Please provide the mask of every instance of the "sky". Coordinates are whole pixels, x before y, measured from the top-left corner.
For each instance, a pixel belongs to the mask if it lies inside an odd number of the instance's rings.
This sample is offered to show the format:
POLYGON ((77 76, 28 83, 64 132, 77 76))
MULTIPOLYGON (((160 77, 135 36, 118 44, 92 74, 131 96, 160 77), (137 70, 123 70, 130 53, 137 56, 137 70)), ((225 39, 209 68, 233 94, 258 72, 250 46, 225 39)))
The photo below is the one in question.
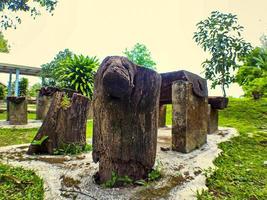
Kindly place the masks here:
MULTIPOLYGON (((198 22, 207 18, 211 12, 216 10, 226 13, 232 13, 237 15, 239 23, 245 27, 243 37, 254 46, 260 45, 259 39, 262 34, 267 33, 267 16, 266 14, 267 4, 266 0, 167 0, 75 0, 58 0, 58 6, 52 15, 44 11, 41 16, 38 16, 35 20, 25 13, 19 14, 22 19, 22 24, 18 25, 17 29, 10 29, 3 32, 11 47, 11 51, 8 55, 4 54, 0 54, 0 62, 3 62, 40 67, 40 65, 51 61, 56 54, 61 50, 68 48, 77 54, 82 54, 92 56, 97 56, 101 62, 106 56, 115 55, 121 55, 125 48, 130 48, 138 42, 146 45, 152 54, 152 58, 156 61, 158 72, 162 72, 175 71, 184 69, 203 76, 201 64, 209 55, 204 53, 202 49, 194 42, 192 38, 198 22)), ((227 90, 228 95, 235 96, 239 96, 243 93, 241 88, 234 84, 227 90)), ((219 85, 217 89, 208 91, 210 95, 222 95, 219 85)), ((0 74, 0 81, 6 83, 8 74, 0 74)), ((30 77, 30 84, 40 81, 35 77, 30 77)))

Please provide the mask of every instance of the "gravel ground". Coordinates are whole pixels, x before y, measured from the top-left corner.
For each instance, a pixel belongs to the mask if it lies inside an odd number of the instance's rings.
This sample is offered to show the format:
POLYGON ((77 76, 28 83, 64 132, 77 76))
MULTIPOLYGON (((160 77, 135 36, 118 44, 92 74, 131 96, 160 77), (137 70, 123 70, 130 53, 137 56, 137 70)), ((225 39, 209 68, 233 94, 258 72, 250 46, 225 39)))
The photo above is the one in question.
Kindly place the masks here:
POLYGON ((216 158, 221 151, 217 148, 217 144, 228 139, 237 134, 236 129, 226 128, 220 128, 220 131, 214 134, 208 135, 208 142, 201 148, 190 153, 186 154, 175 152, 169 150, 171 138, 170 139, 171 132, 170 128, 159 129, 157 157, 157 163, 160 163, 161 169, 163 173, 163 178, 146 186, 130 186, 126 188, 120 188, 108 189, 95 184, 93 180, 93 175, 97 172, 98 164, 93 163, 91 153, 84 154, 76 156, 29 156, 25 154, 28 144, 4 147, 0 148, 0 162, 7 163, 16 166, 22 166, 25 168, 35 170, 37 174, 44 179, 45 191, 45 196, 47 200, 62 199, 79 199, 83 200, 88 199, 108 200, 144 199, 157 199, 186 200, 195 199, 196 190, 206 189, 205 182, 205 177, 203 174, 203 170, 213 167, 212 161, 216 158))

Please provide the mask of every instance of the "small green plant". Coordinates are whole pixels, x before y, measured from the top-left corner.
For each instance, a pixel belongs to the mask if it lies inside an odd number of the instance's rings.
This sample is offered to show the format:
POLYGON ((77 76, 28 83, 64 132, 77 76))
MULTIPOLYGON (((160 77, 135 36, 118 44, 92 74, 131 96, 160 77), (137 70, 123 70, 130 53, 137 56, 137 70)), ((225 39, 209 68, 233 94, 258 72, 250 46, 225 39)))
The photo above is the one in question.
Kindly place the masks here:
POLYGON ((157 180, 162 177, 162 163, 159 161, 157 161, 157 163, 155 167, 156 168, 152 170, 148 175, 148 181, 153 181, 157 180))
POLYGON ((39 140, 33 140, 31 144, 34 145, 41 146, 45 140, 46 141, 48 138, 48 136, 44 136, 39 140))
POLYGON ((130 177, 126 176, 119 176, 114 172, 112 172, 112 175, 110 180, 107 181, 102 185, 107 188, 112 188, 117 186, 121 186, 128 185, 133 183, 133 181, 130 177))
POLYGON ((80 154, 84 152, 87 152, 92 151, 92 145, 88 144, 87 143, 84 147, 78 144, 64 144, 66 145, 62 145, 62 147, 58 149, 55 149, 54 151, 54 155, 75 155, 80 154))
POLYGON ((148 176, 147 180, 143 180, 143 179, 135 181, 135 184, 144 186, 148 186, 151 182, 159 180, 162 176, 163 172, 162 171, 162 163, 159 161, 157 161, 157 163, 154 170, 153 168, 152 170, 148 175, 148 176))
POLYGON ((62 97, 61 103, 61 107, 64 109, 68 108, 70 106, 71 102, 70 98, 65 95, 62 97))

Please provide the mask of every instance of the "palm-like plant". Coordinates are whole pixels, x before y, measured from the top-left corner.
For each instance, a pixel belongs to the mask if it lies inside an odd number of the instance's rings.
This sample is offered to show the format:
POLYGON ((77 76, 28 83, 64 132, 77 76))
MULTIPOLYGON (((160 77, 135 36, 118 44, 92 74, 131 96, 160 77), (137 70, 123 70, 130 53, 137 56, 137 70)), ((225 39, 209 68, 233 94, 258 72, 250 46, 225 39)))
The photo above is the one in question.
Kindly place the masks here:
POLYGON ((64 87, 72 89, 84 95, 89 97, 91 100, 93 93, 94 77, 96 72, 99 65, 99 61, 96 57, 82 56, 84 55, 77 56, 75 55, 71 57, 68 57, 63 61, 60 63, 60 67, 58 67, 55 73, 56 73, 59 78, 59 82, 61 83, 61 87, 64 87))

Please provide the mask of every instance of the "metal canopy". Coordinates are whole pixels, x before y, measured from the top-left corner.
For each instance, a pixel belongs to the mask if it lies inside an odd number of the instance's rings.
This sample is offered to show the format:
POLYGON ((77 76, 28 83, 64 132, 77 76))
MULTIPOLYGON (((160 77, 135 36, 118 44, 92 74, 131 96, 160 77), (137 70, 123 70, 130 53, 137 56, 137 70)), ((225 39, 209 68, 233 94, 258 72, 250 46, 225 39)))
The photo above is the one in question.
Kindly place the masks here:
POLYGON ((39 76, 41 71, 41 68, 28 66, 20 65, 10 64, 4 63, 0 63, 0 73, 10 73, 14 74, 16 73, 16 69, 19 69, 21 75, 22 75, 39 76))

